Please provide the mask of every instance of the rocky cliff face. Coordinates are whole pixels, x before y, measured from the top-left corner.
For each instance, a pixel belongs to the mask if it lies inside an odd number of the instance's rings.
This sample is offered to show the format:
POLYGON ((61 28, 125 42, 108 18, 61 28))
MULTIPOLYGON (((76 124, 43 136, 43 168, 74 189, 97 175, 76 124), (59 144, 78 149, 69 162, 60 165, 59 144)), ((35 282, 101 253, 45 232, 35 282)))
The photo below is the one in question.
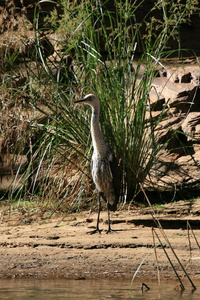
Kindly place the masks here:
POLYGON ((166 64, 166 68, 159 72, 152 85, 152 91, 150 95, 152 114, 155 120, 161 115, 163 106, 167 106, 167 113, 162 119, 157 128, 158 142, 162 144, 166 143, 163 153, 160 156, 153 172, 150 176, 154 183, 164 187, 170 185, 176 187, 183 188, 189 186, 194 187, 199 185, 200 181, 200 100, 200 86, 199 82, 200 76, 198 61, 195 62, 189 59, 185 59, 185 63, 179 67, 176 61, 172 60, 166 64))

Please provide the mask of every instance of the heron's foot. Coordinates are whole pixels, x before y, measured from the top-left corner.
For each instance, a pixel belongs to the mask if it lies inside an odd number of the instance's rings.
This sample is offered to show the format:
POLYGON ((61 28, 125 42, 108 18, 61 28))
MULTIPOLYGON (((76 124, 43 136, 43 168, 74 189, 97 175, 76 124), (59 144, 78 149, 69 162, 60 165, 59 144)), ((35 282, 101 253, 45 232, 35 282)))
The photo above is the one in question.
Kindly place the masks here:
POLYGON ((107 234, 111 232, 118 232, 115 230, 113 230, 109 227, 107 231, 106 230, 106 234, 107 234))
POLYGON ((98 228, 95 229, 95 230, 87 232, 87 233, 92 235, 93 234, 97 233, 101 234, 101 231, 103 231, 98 228))

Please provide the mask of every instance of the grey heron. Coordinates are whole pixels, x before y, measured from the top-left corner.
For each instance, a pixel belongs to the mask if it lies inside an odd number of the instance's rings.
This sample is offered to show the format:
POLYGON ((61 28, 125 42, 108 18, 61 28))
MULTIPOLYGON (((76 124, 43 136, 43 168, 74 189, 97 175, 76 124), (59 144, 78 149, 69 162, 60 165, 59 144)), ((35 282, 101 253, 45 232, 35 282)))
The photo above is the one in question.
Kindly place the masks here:
POLYGON ((120 193, 120 178, 118 164, 117 160, 113 152, 110 148, 105 142, 101 131, 99 125, 100 104, 98 98, 92 94, 88 94, 83 99, 75 101, 74 103, 81 103, 89 105, 92 109, 91 124, 91 132, 93 147, 93 153, 91 161, 91 172, 92 176, 96 189, 98 193, 98 210, 97 225, 95 230, 90 232, 92 234, 97 232, 101 233, 102 230, 99 229, 99 222, 101 207, 101 197, 107 202, 108 224, 108 229, 106 233, 113 231, 110 225, 110 217, 109 210, 114 211, 116 210, 119 199, 120 193))

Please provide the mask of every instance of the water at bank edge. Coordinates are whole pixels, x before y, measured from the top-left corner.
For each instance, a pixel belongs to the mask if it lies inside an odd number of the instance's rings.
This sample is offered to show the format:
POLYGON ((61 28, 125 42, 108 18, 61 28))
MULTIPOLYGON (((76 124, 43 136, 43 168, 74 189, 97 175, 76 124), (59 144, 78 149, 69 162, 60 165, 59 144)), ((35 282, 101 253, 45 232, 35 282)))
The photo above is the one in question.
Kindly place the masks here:
POLYGON ((92 299, 93 300, 113 299, 120 300, 132 299, 139 300, 154 300, 158 299, 167 300, 200 300, 200 281, 195 282, 197 288, 194 292, 187 282, 185 291, 181 292, 178 282, 175 280, 163 280, 159 288, 157 280, 149 280, 145 278, 144 283, 150 288, 148 291, 145 285, 142 293, 141 288, 142 280, 137 279, 133 283, 132 289, 131 287, 131 281, 122 279, 112 280, 107 279, 85 280, 43 280, 35 279, 37 280, 7 279, 0 279, 0 299, 14 300, 26 300, 35 299, 39 300, 47 298, 49 300, 53 299, 86 300, 92 299))

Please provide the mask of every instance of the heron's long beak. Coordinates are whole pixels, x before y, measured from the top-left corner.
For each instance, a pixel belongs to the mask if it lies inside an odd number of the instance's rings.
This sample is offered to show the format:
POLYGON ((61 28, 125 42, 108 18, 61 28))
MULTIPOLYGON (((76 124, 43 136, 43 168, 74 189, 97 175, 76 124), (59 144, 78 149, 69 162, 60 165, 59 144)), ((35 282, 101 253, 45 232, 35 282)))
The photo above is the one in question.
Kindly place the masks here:
POLYGON ((75 101, 74 100, 74 104, 84 102, 85 100, 85 98, 75 101))

